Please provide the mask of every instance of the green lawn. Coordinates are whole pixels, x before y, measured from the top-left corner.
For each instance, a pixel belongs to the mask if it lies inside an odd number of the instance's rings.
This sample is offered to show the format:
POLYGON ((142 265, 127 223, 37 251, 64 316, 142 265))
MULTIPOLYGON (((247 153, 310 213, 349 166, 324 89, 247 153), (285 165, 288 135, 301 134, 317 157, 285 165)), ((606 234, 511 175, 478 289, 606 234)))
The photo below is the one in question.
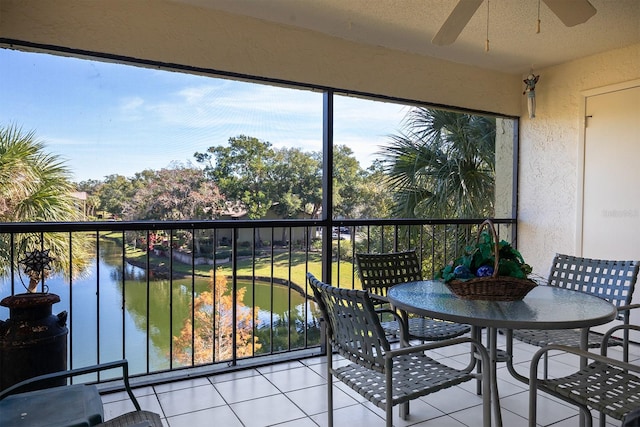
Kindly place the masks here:
MULTIPOLYGON (((308 253, 308 260, 304 251, 295 251, 291 253, 287 252, 275 253, 273 257, 273 273, 272 269, 272 259, 270 255, 255 258, 255 268, 253 257, 244 257, 238 260, 238 276, 261 276, 278 278, 291 281, 303 288, 306 280, 305 274, 307 270, 320 279, 321 273, 321 254, 314 252, 308 253)), ((340 261, 339 282, 342 287, 350 287, 354 273, 353 263, 346 261, 340 261)), ((146 265, 147 253, 141 250, 127 247, 127 259, 141 265, 146 265)), ((152 266, 169 267, 170 260, 165 257, 160 257, 150 252, 150 262, 152 266)), ((173 270, 191 276, 191 265, 173 261, 173 270)), ((209 275, 212 267, 208 265, 196 265, 195 274, 205 276, 209 275)), ((221 272, 227 275, 231 275, 231 263, 218 264, 221 272)), ((332 278, 338 277, 338 263, 333 263, 332 278)), ((359 278, 355 272, 355 285, 357 289, 361 287, 359 278)), ((113 238, 111 235, 102 237, 113 238)))
MULTIPOLYGON (((303 286, 306 280, 306 271, 310 272, 320 279, 321 275, 321 253, 309 253, 308 259, 305 259, 306 255, 303 251, 298 252, 273 254, 273 277, 288 280, 290 279, 293 283, 303 286)), ((272 277, 272 258, 269 256, 255 259, 255 270, 253 270, 253 259, 242 259, 238 261, 238 275, 250 275, 272 277)), ((351 286, 354 271, 352 262, 342 261, 340 264, 340 271, 338 276, 338 268, 337 263, 333 263, 332 278, 339 277, 339 282, 342 286, 347 287, 351 286)), ((230 265, 222 265, 222 273, 231 274, 230 265)), ((356 277, 355 286, 360 289, 360 282, 356 272, 356 277)))

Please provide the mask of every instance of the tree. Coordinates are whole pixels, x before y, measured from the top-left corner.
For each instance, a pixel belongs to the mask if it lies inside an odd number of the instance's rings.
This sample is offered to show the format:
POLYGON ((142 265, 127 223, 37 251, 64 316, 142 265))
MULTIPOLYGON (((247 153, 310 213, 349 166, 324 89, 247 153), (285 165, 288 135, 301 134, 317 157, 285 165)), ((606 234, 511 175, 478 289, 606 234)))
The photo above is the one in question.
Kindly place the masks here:
MULTIPOLYGON (((322 205, 322 163, 321 156, 316 153, 306 153, 297 148, 283 148, 275 151, 275 159, 272 177, 275 197, 278 202, 274 207, 275 211, 283 218, 296 218, 300 213, 309 218, 315 218, 322 205)), ((282 226, 282 242, 288 240, 287 233, 289 229, 282 226)))
POLYGON ((131 199, 122 203, 129 219, 144 220, 178 220, 201 219, 215 219, 224 205, 224 199, 221 195, 216 185, 205 177, 204 172, 200 169, 176 165, 172 168, 157 171, 147 170, 136 174, 132 184, 137 190, 131 199))
POLYGON ((382 149, 389 186, 395 194, 394 214, 399 217, 466 218, 493 216, 495 172, 495 118, 424 108, 414 108, 407 115, 404 132, 391 136, 391 143, 382 149))
MULTIPOLYGON (((229 139, 229 146, 215 146, 209 147, 206 153, 195 152, 194 156, 199 163, 205 164, 205 171, 212 180, 217 183, 221 191, 228 199, 241 201, 247 210, 248 219, 259 219, 264 218, 276 199, 274 197, 271 176, 274 159, 274 151, 269 142, 261 141, 254 137, 241 135, 229 139)), ((256 229, 256 242, 261 246, 260 229, 256 229)))
POLYGON ((194 153, 197 162, 205 164, 205 171, 208 175, 220 188, 222 193, 228 198, 242 201, 247 209, 249 219, 259 219, 264 217, 274 201, 272 192, 270 176, 274 160, 274 151, 269 142, 261 141, 256 138, 242 135, 229 139, 229 146, 211 146, 206 153, 194 153))
POLYGON ((130 180, 125 176, 117 174, 113 174, 106 177, 104 183, 99 187, 100 209, 120 218, 131 214, 126 211, 126 201, 131 199, 136 194, 136 189, 130 180))
POLYGON ((333 192, 333 208, 335 217, 354 218, 359 207, 366 202, 362 197, 360 190, 363 183, 362 170, 352 150, 345 145, 338 145, 334 147, 333 192))
MULTIPOLYGON (((316 217, 322 206, 322 153, 314 152, 306 153, 298 148, 273 149, 270 143, 258 140, 257 138, 242 135, 229 139, 229 146, 212 146, 204 153, 194 153, 196 160, 204 164, 207 175, 218 184, 222 192, 227 198, 242 201, 247 210, 249 219, 262 219, 271 207, 283 218, 293 218, 302 212, 312 218, 316 217)), ((338 217, 353 218, 370 202, 362 191, 368 174, 363 172, 352 150, 344 145, 339 145, 334 148, 334 212, 338 217)))
MULTIPOLYGON (((82 219, 82 213, 76 206, 72 193, 75 189, 70 179, 71 173, 58 156, 45 152, 45 144, 37 139, 34 132, 24 132, 14 124, 6 127, 0 127, 0 222, 43 222, 78 221, 82 219)), ((60 273, 68 277, 76 276, 85 271, 90 260, 89 253, 92 242, 86 234, 76 234, 69 245, 68 235, 64 233, 22 233, 14 235, 14 250, 18 257, 11 258, 11 243, 9 234, 0 234, 0 261, 6 275, 10 272, 11 262, 18 271, 17 261, 27 253, 36 250, 50 250, 49 254, 54 258, 51 264, 52 273, 60 273)))
POLYGON ((253 331, 254 324, 258 321, 258 307, 250 308, 245 306, 242 302, 246 288, 242 288, 236 292, 236 301, 237 321, 235 334, 235 345, 233 339, 233 297, 228 288, 228 282, 226 276, 212 270, 211 279, 211 291, 203 292, 194 299, 192 306, 195 323, 189 317, 185 322, 179 336, 173 338, 175 347, 174 360, 179 363, 190 365, 193 358, 194 364, 204 364, 232 359, 234 344, 237 357, 251 356, 261 348, 258 338, 254 336, 253 331))
POLYGON ((393 206, 393 196, 388 187, 383 163, 379 160, 375 160, 371 166, 362 172, 361 184, 358 193, 361 199, 361 203, 355 213, 357 218, 390 218, 393 206))
POLYGON ((275 151, 275 158, 272 176, 275 193, 278 199, 276 210, 283 218, 292 218, 300 213, 304 213, 310 217, 314 217, 322 205, 322 159, 315 153, 306 153, 297 148, 283 148, 275 151))

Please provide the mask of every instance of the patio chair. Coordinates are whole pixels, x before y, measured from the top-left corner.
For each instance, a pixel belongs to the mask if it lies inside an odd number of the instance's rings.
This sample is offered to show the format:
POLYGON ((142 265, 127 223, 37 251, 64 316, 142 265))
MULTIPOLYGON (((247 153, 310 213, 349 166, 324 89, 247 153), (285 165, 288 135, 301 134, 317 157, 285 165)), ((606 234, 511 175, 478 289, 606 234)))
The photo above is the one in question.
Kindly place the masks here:
POLYGON ((607 342, 615 331, 622 329, 626 331, 633 330, 640 331, 640 326, 632 325, 618 325, 607 332, 603 337, 600 355, 571 346, 559 345, 552 345, 546 346, 536 352, 532 359, 530 369, 530 403, 529 426, 536 427, 537 403, 537 391, 541 390, 571 404, 578 406, 584 415, 588 426, 592 426, 593 422, 590 410, 600 411, 600 426, 604 427, 607 415, 623 422, 622 426, 631 426, 638 421, 637 412, 633 414, 640 405, 640 366, 608 357, 606 355, 608 347, 607 342), (542 356, 546 356, 550 351, 559 352, 564 355, 571 354, 587 359, 587 363, 585 367, 574 373, 563 377, 539 379, 537 377, 539 363, 542 356))
MULTIPOLYGON (((372 253, 356 253, 356 261, 363 290, 370 292, 376 307, 388 307, 387 292, 390 287, 399 283, 423 280, 420 264, 415 251, 400 252, 376 254, 372 253)), ((408 339, 418 339, 422 341, 433 341, 444 340, 464 335, 471 330, 470 326, 426 317, 408 317, 405 312, 400 314, 406 320, 408 339)), ((382 327, 388 335, 397 337, 400 330, 397 320, 382 321, 382 327)))
MULTIPOLYGON (((465 337, 421 345, 392 348, 383 330, 369 293, 361 290, 339 289, 323 283, 308 272, 307 277, 321 312, 326 333, 328 422, 329 427, 333 426, 333 375, 341 381, 380 408, 386 410, 386 427, 392 427, 392 407, 400 404, 400 417, 404 419, 408 416, 410 400, 477 378, 473 370, 476 361, 471 356, 469 365, 463 369, 454 368, 427 357, 426 351, 469 342, 473 347, 469 353, 477 352, 484 367, 484 372, 489 372, 489 358, 486 349, 476 340, 465 337), (333 369, 332 358, 333 349, 353 363, 333 369)), ((490 405, 490 381, 483 381, 483 426, 489 427, 491 422, 490 405)), ((394 311, 388 310, 394 316, 399 316, 394 311)))
MULTIPOLYGON (((598 296, 614 304, 618 311, 617 320, 628 326, 631 309, 638 308, 640 304, 631 304, 632 298, 640 264, 638 261, 625 261, 605 260, 584 258, 560 254, 556 254, 547 284, 588 293, 598 296)), ((513 337, 520 341, 540 347, 552 344, 580 347, 581 331, 577 329, 561 330, 512 330, 513 337)), ((608 341, 607 346, 623 346, 624 361, 628 362, 629 329, 625 329, 623 333, 623 339, 613 337, 608 341)), ((602 335, 594 332, 589 332, 588 348, 599 348, 602 343, 602 335)), ((545 354, 544 365, 544 372, 547 373, 548 358, 545 354)))
POLYGON ((56 425, 68 425, 114 427, 162 427, 160 416, 155 413, 142 410, 130 387, 127 360, 121 360, 87 367, 37 376, 18 383, 0 392, 0 418, 5 424, 14 427, 26 426, 33 427, 56 425), (121 368, 125 389, 136 410, 119 416, 111 420, 105 422, 102 402, 97 386, 90 384, 79 384, 65 385, 20 393, 19 390, 38 384, 45 384, 53 379, 67 378, 114 369, 121 368))

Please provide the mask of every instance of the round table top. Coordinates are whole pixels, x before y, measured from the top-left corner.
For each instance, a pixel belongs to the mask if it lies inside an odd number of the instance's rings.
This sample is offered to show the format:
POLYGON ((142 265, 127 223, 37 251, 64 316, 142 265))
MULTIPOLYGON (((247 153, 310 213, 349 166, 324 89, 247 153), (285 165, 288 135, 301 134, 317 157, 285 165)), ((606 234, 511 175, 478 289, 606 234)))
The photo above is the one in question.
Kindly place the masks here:
POLYGON ((551 286, 541 285, 534 288, 520 301, 494 301, 461 299, 451 292, 442 281, 432 280, 425 280, 400 284, 390 288, 387 295, 392 305, 408 312, 430 317, 478 326, 494 327, 512 329, 564 329, 589 327, 607 323, 615 318, 617 311, 614 305, 596 296, 576 291, 551 286))

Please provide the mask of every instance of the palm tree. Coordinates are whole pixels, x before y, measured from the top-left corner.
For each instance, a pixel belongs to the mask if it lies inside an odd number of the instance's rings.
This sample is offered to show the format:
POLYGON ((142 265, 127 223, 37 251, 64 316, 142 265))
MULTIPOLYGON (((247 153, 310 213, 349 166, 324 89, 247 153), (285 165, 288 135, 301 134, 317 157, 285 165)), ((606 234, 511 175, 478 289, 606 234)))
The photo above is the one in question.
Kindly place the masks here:
POLYGON ((493 215, 495 172, 495 118, 424 108, 414 108, 406 116, 404 126, 405 130, 398 135, 392 135, 390 144, 382 149, 389 186, 394 194, 395 204, 394 215, 407 218, 417 217, 440 218, 475 218, 493 215))
MULTIPOLYGON (((4 127, 0 126, 0 222, 43 222, 72 221, 81 220, 81 213, 77 208, 71 192, 75 191, 70 179, 70 172, 58 156, 46 153, 44 143, 36 139, 34 132, 23 132, 21 128, 14 125, 4 127)), ((12 244, 10 235, 3 233, 0 237, 0 267, 6 275, 10 272, 11 262, 18 271, 17 261, 34 250, 42 251, 48 249, 53 260, 51 264, 52 273, 62 273, 67 277, 79 274, 85 270, 89 260, 88 253, 90 242, 88 236, 75 233, 70 247, 68 235, 63 233, 27 233, 15 234, 12 244)))

